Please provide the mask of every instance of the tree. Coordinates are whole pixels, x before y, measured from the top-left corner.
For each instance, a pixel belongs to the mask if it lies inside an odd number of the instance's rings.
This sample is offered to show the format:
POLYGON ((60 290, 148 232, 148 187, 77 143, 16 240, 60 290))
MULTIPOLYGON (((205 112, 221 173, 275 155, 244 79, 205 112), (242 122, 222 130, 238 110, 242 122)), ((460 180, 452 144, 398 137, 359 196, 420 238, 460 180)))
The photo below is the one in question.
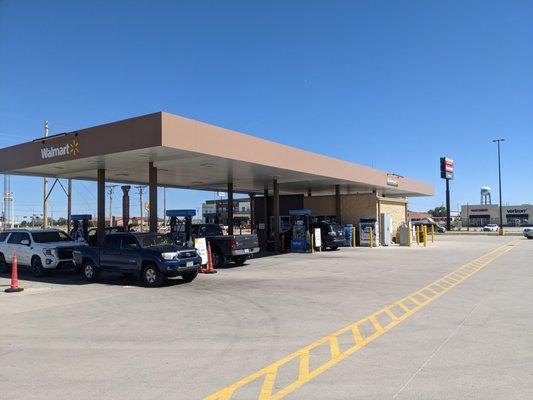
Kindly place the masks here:
POLYGON ((445 217, 446 215, 446 208, 442 206, 440 207, 435 207, 434 209, 430 210, 428 210, 428 213, 432 215, 434 217, 445 217))
POLYGON ((67 220, 63 217, 58 218, 55 222, 56 222, 56 225, 61 226, 66 226, 67 224, 67 220))

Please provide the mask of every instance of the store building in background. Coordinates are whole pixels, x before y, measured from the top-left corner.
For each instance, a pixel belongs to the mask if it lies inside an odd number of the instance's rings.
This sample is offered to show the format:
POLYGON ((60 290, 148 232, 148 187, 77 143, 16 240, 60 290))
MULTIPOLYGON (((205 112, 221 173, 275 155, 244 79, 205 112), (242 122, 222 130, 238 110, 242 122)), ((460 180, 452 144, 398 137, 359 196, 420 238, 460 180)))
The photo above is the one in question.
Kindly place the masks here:
MULTIPOLYGON (((218 199, 216 200, 208 200, 202 204, 202 216, 205 222, 210 223, 214 223, 226 225, 228 224, 228 199, 218 199)), ((245 198, 235 198, 233 201, 233 218, 235 226, 249 226, 250 224, 251 213, 250 204, 250 197, 245 198)))
MULTIPOLYGON (((499 205, 495 204, 483 204, 479 205, 461 205, 461 218, 463 222, 463 226, 477 227, 481 227, 488 224, 499 224, 499 205)), ((510 205, 502 207, 503 215, 503 226, 526 226, 533 225, 533 205, 529 204, 525 204, 521 205, 510 205)))

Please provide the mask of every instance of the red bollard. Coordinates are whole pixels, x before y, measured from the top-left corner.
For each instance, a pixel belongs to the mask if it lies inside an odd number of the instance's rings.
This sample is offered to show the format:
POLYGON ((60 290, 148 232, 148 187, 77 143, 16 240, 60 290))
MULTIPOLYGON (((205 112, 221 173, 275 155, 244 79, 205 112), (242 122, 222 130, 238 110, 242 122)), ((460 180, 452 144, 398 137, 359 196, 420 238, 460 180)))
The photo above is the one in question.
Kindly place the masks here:
POLYGON ((214 270, 213 266, 212 257, 211 247, 209 242, 207 243, 208 259, 208 263, 207 268, 204 272, 208 274, 211 274, 219 272, 215 270, 214 270))
POLYGON ((17 257, 15 252, 13 252, 12 259, 11 281, 11 285, 10 288, 4 290, 8 293, 20 292, 24 290, 23 288, 19 288, 18 285, 18 268, 17 257))

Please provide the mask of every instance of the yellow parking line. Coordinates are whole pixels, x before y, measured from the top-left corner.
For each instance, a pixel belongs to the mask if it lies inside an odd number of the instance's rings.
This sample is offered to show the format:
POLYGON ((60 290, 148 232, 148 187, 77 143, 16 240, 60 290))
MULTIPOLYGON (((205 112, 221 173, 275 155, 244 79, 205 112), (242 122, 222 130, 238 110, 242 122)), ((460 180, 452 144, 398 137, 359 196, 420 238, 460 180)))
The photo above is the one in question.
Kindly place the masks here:
POLYGON ((230 400, 235 392, 258 379, 263 379, 260 391, 254 398, 261 400, 277 400, 294 391, 388 331, 433 301, 449 291, 473 275, 496 259, 514 248, 521 241, 517 240, 499 247, 484 255, 460 267, 426 286, 383 308, 312 343, 206 397, 205 400, 230 400), (299 361, 298 372, 298 377, 286 386, 274 392, 278 368, 296 359, 299 361), (325 344, 329 345, 331 358, 314 369, 310 371, 309 358, 313 350, 325 344), (342 352, 339 346, 339 336, 347 332, 352 332, 354 341, 350 347, 342 352), (364 337, 360 330, 361 325, 369 322, 375 332, 364 337), (383 313, 388 314, 392 320, 382 327, 376 317, 383 313), (402 315, 397 317, 392 308, 397 307, 403 311, 402 315), (443 290, 439 292, 432 290, 431 286, 439 287, 443 290), (405 300, 414 303, 413 307, 404 305, 405 300), (424 295, 423 291, 434 292, 433 296, 424 295), (424 300, 418 301, 414 296, 421 296, 424 300))

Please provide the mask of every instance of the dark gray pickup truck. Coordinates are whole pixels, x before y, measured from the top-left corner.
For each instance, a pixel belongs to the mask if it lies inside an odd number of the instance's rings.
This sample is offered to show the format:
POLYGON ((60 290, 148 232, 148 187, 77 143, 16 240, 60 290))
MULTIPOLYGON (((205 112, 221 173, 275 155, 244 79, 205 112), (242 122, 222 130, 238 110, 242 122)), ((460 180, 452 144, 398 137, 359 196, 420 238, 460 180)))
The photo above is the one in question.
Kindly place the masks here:
POLYGON ((187 282, 193 281, 197 276, 201 262, 201 258, 195 249, 176 245, 173 239, 169 236, 156 233, 132 233, 114 233, 106 235, 101 247, 89 246, 80 247, 74 250, 74 261, 88 281, 95 281, 101 271, 107 271, 138 275, 145 285, 149 287, 161 286, 166 277, 173 277, 180 276, 187 282))
MULTIPOLYGON (((242 235, 224 235, 221 227, 216 224, 193 224, 191 234, 192 238, 205 238, 211 247, 214 267, 217 268, 222 267, 226 261, 232 261, 236 264, 240 265, 244 263, 248 258, 252 254, 259 252, 258 236, 254 234, 242 235)), ((185 239, 184 225, 180 225, 175 236, 176 240, 183 243, 185 239)))

